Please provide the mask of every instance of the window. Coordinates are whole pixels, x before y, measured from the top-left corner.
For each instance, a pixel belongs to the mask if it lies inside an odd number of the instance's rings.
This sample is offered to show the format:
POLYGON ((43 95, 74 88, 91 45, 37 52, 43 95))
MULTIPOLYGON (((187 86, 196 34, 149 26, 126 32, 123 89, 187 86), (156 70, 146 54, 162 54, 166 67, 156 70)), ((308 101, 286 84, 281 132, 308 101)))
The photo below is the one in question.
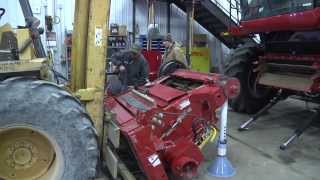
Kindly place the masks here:
POLYGON ((243 19, 243 20, 247 20, 260 18, 264 17, 273 16, 277 15, 290 13, 303 11, 305 10, 312 9, 314 5, 313 4, 313 0, 241 0, 242 15, 243 19))

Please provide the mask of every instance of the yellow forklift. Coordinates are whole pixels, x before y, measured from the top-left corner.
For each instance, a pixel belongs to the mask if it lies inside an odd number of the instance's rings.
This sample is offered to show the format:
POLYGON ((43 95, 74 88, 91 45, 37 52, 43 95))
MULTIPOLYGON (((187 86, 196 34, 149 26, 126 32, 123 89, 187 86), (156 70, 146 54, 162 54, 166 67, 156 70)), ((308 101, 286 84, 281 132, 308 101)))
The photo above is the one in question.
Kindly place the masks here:
MULTIPOLYGON (((26 26, 14 29, 8 24, 3 25, 0 29, 0 115, 0 179, 16 179, 69 180, 92 179, 96 176, 96 171, 102 144, 104 111, 103 106, 105 79, 105 67, 107 27, 109 16, 110 0, 76 0, 72 55, 72 79, 70 88, 61 87, 49 81, 55 72, 51 70, 50 62, 41 43, 40 36, 42 30, 38 28, 39 22, 33 15, 28 0, 19 0, 26 22, 26 26)), ((0 16, 5 15, 5 9, 0 8, 0 16)))

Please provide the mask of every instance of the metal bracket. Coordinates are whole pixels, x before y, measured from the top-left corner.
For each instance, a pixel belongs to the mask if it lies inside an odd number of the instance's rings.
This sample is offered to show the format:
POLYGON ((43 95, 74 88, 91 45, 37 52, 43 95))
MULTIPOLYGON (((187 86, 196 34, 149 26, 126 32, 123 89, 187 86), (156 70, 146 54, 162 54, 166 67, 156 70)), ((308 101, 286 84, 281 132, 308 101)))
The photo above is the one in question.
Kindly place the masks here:
POLYGON ((109 112, 105 112, 105 126, 104 131, 106 131, 106 137, 103 138, 107 141, 108 140, 112 143, 115 148, 119 148, 120 144, 120 129, 116 123, 114 121, 116 117, 116 114, 109 112))
POLYGON ((82 101, 92 101, 94 100, 94 96, 97 91, 97 89, 95 88, 88 88, 86 89, 79 89, 75 94, 75 96, 79 98, 81 102, 82 101))

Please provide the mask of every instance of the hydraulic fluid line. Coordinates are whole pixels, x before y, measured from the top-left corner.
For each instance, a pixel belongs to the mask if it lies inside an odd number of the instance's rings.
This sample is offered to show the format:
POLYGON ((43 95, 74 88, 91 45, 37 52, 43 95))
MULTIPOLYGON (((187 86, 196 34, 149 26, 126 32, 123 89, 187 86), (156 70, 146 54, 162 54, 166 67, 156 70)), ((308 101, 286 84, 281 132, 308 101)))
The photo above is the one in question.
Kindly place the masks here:
POLYGON ((210 132, 210 133, 203 141, 198 147, 201 149, 207 144, 210 142, 212 143, 215 139, 217 134, 217 129, 214 127, 213 127, 210 132))

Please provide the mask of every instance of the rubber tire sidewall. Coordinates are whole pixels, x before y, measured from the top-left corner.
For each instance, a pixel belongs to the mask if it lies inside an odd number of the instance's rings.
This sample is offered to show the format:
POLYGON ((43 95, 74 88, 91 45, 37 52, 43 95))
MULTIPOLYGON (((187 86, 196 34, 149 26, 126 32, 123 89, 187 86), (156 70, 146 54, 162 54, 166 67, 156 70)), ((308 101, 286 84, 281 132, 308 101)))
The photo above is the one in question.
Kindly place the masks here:
POLYGON ((162 63, 159 69, 158 76, 159 77, 165 76, 170 74, 177 70, 178 69, 187 69, 183 63, 179 61, 175 60, 172 60, 165 62, 163 64, 162 63), (171 66, 181 66, 178 68, 174 69, 170 69, 170 71, 167 69, 171 66))
POLYGON ((61 180, 82 180, 93 179, 96 173, 96 166, 99 153, 98 151, 95 131, 88 115, 79 102, 67 92, 54 84, 44 81, 19 78, 13 78, 0 83, 0 95, 1 93, 0 112, 1 116, 0 121, 0 128, 20 126, 27 126, 45 133, 55 143, 60 147, 63 157, 64 167, 61 180))
MULTIPOLYGON (((261 97, 257 97, 250 93, 253 91, 248 88, 249 82, 249 72, 252 72, 253 69, 252 64, 253 60, 257 58, 257 54, 249 48, 247 51, 251 53, 240 54, 236 51, 228 57, 230 61, 235 61, 229 63, 225 70, 225 74, 228 76, 237 78, 240 82, 241 88, 240 95, 235 98, 230 100, 230 106, 237 112, 252 114, 257 112, 261 109, 268 104, 269 100, 276 94, 271 90, 261 97)), ((243 47, 241 50, 243 51, 243 47)))

